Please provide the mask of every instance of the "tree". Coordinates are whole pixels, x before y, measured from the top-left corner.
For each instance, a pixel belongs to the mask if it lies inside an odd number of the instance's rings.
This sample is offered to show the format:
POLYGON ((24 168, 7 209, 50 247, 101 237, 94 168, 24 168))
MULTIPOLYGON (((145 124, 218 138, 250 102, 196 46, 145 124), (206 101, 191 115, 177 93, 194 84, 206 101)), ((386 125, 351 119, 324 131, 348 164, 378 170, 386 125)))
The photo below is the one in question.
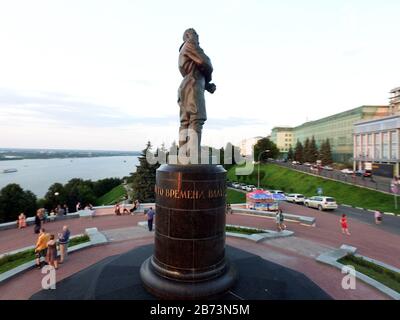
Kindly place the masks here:
POLYGON ((146 154, 149 150, 150 153, 152 147, 150 141, 149 141, 139 157, 139 164, 136 171, 133 175, 132 192, 132 199, 137 199, 141 202, 155 202, 155 196, 154 189, 156 181, 156 169, 160 166, 158 163, 154 164, 149 163, 146 158, 146 154))
POLYGON ((295 161, 303 162, 304 149, 302 144, 298 139, 297 141, 294 152, 294 157, 295 161))
POLYGON ((277 158, 279 155, 279 150, 274 142, 273 142, 268 138, 266 137, 261 139, 255 144, 254 149, 254 160, 256 161, 267 162, 268 157, 269 158, 277 158))
POLYGON ((330 143, 328 138, 321 144, 320 153, 320 159, 322 163, 322 165, 328 165, 333 163, 333 162, 330 143))
POLYGON ((292 147, 290 145, 290 147, 287 154, 287 159, 289 160, 293 160, 294 158, 294 152, 292 147))
POLYGON ((25 191, 17 184, 9 184, 0 190, 0 221, 5 222, 17 220, 18 215, 22 212, 27 216, 34 215, 37 208, 37 199, 35 195, 30 191, 25 191))
POLYGON ((64 186, 60 183, 53 183, 49 188, 47 192, 44 197, 44 207, 49 210, 53 209, 58 205, 62 205, 67 202, 66 201, 66 194, 64 188, 64 186))
POLYGON ((64 191, 67 205, 71 213, 74 210, 77 203, 80 202, 83 207, 89 204, 94 204, 96 201, 96 197, 94 193, 93 188, 94 183, 92 181, 88 180, 79 179, 75 178, 70 180, 64 187, 64 191))
POLYGON ((318 158, 318 150, 314 136, 312 136, 312 138, 310 142, 309 149, 309 162, 314 163, 315 163, 318 158))
POLYGON ((304 144, 303 157, 302 163, 303 162, 310 162, 310 139, 307 137, 304 144))

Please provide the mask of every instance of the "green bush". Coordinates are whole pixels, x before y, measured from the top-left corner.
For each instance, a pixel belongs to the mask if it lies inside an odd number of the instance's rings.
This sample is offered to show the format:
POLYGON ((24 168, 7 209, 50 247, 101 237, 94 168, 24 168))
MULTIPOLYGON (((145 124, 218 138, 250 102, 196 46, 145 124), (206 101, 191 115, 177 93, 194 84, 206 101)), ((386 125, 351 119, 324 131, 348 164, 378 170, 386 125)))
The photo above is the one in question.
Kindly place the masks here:
POLYGON ((244 227, 226 226, 225 229, 226 232, 230 232, 244 234, 248 235, 261 233, 265 233, 265 231, 263 230, 251 228, 244 227))

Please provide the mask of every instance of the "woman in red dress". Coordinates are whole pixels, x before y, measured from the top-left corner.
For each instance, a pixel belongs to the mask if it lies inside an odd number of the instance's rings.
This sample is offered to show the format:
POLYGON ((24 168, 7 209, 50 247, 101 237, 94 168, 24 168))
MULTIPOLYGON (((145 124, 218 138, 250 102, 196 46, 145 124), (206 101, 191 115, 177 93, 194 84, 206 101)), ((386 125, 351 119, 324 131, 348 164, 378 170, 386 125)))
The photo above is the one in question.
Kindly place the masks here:
POLYGON ((342 228, 342 232, 343 234, 346 233, 347 235, 351 235, 350 234, 348 230, 348 227, 347 218, 345 214, 342 214, 342 216, 340 220, 341 228, 342 228))

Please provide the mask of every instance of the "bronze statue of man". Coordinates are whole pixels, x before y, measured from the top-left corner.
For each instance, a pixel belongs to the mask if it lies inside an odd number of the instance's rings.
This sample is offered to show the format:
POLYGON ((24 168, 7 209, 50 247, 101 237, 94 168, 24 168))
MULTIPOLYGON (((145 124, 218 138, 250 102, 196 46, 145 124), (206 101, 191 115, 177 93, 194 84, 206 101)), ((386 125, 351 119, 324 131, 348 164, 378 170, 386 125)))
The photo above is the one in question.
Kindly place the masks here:
POLYGON ((213 68, 210 59, 199 46, 199 40, 198 35, 194 29, 190 28, 185 31, 183 37, 184 42, 179 49, 179 70, 183 78, 180 86, 178 90, 178 103, 180 107, 180 112, 179 147, 187 143, 190 151, 197 147, 198 155, 200 152, 200 148, 202 128, 204 123, 207 119, 206 113, 204 93, 205 90, 213 94, 216 89, 215 84, 211 83, 213 68))

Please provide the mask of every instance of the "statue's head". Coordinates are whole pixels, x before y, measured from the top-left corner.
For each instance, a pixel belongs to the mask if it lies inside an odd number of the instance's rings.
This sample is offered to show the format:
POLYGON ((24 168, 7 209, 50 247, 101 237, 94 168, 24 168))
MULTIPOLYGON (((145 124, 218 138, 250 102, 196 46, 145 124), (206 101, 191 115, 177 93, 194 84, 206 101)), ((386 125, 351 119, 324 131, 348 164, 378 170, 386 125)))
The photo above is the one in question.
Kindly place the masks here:
POLYGON ((190 41, 198 42, 198 35, 196 31, 192 28, 186 29, 183 35, 183 42, 190 41))

